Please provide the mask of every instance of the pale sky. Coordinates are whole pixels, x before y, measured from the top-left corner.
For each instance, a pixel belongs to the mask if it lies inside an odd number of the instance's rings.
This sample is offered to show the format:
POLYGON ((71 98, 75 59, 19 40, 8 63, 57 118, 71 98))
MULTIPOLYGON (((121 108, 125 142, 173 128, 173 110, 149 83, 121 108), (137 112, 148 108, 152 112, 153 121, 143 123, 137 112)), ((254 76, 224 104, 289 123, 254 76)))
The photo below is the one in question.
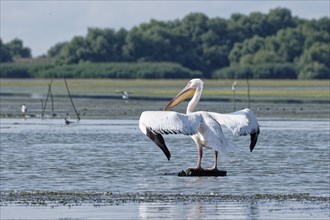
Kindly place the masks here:
POLYGON ((278 7, 284 7, 290 9, 293 16, 310 19, 315 18, 317 19, 325 16, 329 17, 330 0, 293 0, 281 1, 275 0, 271 1, 263 0, 255 1, 241 0, 213 0, 211 1, 199 0, 192 1, 186 0, 151 1, 125 0, 103 0, 99 1, 87 0, 82 1, 78 0, 73 0, 69 1, 63 0, 0 0, 0 36, 4 43, 6 43, 15 38, 23 40, 24 46, 31 48, 33 56, 38 56, 46 53, 49 48, 60 42, 69 41, 75 36, 85 36, 87 32, 87 27, 113 28, 116 30, 123 28, 129 30, 133 27, 153 19, 166 21, 170 20, 179 19, 192 12, 202 12, 210 18, 216 17, 229 18, 232 13, 241 13, 247 15, 252 12, 257 12, 268 13, 270 9, 278 7))

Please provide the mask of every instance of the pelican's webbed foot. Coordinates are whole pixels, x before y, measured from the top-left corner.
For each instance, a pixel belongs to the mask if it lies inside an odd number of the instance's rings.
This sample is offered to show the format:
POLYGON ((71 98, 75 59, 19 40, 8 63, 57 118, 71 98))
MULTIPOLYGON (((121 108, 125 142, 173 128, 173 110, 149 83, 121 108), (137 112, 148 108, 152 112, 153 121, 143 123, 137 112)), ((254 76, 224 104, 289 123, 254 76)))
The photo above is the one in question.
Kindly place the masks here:
POLYGON ((208 168, 205 170, 212 171, 221 171, 216 167, 210 167, 212 168, 208 168))
POLYGON ((203 171, 204 170, 200 165, 199 167, 197 166, 195 167, 187 168, 190 170, 203 171))

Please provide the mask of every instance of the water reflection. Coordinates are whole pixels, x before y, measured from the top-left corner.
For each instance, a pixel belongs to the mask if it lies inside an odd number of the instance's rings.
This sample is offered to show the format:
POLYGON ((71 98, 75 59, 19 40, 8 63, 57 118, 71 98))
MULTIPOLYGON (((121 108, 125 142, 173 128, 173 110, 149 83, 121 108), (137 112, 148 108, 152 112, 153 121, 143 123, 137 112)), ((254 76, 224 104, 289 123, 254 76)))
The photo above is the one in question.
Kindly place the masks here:
POLYGON ((176 204, 146 203, 139 204, 138 210, 139 214, 139 219, 157 219, 161 218, 168 219, 189 219, 193 220, 206 219, 282 219, 294 218, 292 219, 303 219, 307 218, 318 219, 327 219, 329 216, 328 207, 323 207, 317 204, 309 203, 302 203, 291 201, 282 201, 281 203, 269 202, 261 202, 251 201, 241 202, 238 201, 234 202, 219 202, 209 203, 197 202, 184 204, 180 203, 176 204))
POLYGON ((276 202, 238 201, 234 202, 222 202, 206 203, 202 202, 174 203, 125 203, 117 205, 105 206, 82 205, 80 206, 56 206, 52 207, 46 206, 1 206, 0 219, 45 219, 49 220, 58 219, 114 219, 118 220, 125 219, 189 219, 193 220, 208 219, 329 219, 329 204, 319 204, 316 202, 311 202, 286 201, 276 202))
POLYGON ((243 216, 253 217, 249 214, 247 215, 245 206, 241 204, 227 203, 222 204, 218 203, 207 204, 200 202, 196 202, 189 204, 179 204, 181 203, 175 205, 171 204, 164 204, 154 203, 150 204, 148 203, 143 203, 139 205, 139 219, 146 219, 150 218, 152 219, 156 219, 160 217, 167 219, 189 219, 193 220, 206 219, 237 219, 243 216))

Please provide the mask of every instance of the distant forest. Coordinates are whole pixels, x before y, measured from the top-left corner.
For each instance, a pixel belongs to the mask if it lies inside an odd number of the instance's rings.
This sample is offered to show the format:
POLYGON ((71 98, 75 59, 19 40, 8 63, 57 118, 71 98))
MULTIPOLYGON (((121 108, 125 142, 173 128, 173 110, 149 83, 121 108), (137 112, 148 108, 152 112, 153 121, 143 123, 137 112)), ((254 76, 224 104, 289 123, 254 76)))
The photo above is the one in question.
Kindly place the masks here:
POLYGON ((217 17, 211 18, 202 13, 190 13, 183 18, 171 21, 164 21, 152 20, 147 23, 143 23, 129 30, 123 29, 116 30, 109 28, 89 28, 85 36, 75 36, 71 41, 58 43, 49 49, 46 57, 51 63, 24 63, 14 62, 19 58, 31 58, 31 50, 23 45, 22 40, 16 39, 6 44, 0 40, 0 47, 1 77, 40 77, 101 78, 189 78, 193 77, 218 78, 291 79, 329 79, 330 71, 330 17, 310 20, 292 16, 291 11, 285 8, 274 8, 267 13, 254 12, 247 15, 233 13, 229 19, 217 17))

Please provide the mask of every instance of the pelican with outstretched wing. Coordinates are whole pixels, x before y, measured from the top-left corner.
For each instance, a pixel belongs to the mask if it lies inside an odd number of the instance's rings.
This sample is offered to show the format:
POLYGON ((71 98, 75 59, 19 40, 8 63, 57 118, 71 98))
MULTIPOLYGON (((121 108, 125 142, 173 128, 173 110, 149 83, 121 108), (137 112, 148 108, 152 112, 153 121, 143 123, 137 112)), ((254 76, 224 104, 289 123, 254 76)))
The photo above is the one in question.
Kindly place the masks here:
POLYGON ((212 148, 215 152, 214 164, 211 170, 217 170, 218 153, 228 152, 232 148, 236 146, 227 140, 223 134, 221 126, 225 126, 236 135, 251 135, 250 150, 252 152, 257 142, 260 131, 258 122, 254 114, 250 109, 246 108, 242 110, 226 114, 221 114, 213 112, 200 111, 194 112, 195 109, 200 99, 203 88, 203 81, 200 79, 193 79, 188 82, 187 86, 164 107, 164 111, 146 111, 141 114, 139 122, 139 126, 142 132, 150 138, 164 153, 169 161, 171 156, 162 135, 166 134, 181 134, 191 136, 198 148, 198 159, 195 169, 202 169, 201 163, 203 152, 203 147, 212 148), (186 114, 179 113, 172 111, 167 111, 180 103, 190 97, 192 97, 187 107, 186 114))

